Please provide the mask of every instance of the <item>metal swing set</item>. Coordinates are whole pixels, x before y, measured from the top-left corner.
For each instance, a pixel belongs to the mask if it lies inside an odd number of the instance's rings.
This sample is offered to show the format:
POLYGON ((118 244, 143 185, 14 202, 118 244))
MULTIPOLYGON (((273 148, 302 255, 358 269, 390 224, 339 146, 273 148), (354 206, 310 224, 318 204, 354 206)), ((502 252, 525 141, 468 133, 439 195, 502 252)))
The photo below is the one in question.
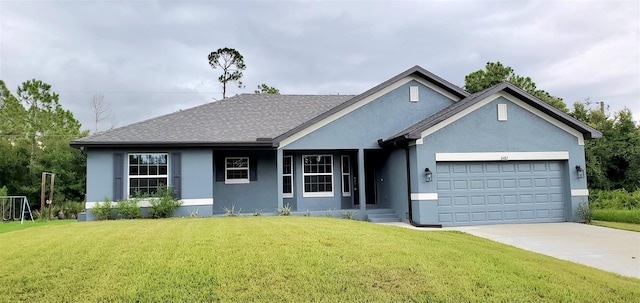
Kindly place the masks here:
POLYGON ((33 223, 34 222, 30 206, 28 200, 26 196, 0 196, 0 208, 3 222, 16 221, 20 220, 22 225, 25 219, 25 215, 29 217, 33 223))
MULTIPOLYGON (((3 222, 17 221, 20 220, 24 225, 25 215, 34 223, 33 215, 28 200, 26 196, 0 196, 0 211, 3 222)), ((44 215, 45 203, 49 205, 49 220, 51 217, 55 174, 47 172, 42 172, 41 197, 41 205, 40 212, 44 215), (46 185, 48 179, 47 176, 49 176, 49 199, 45 201, 46 185)))

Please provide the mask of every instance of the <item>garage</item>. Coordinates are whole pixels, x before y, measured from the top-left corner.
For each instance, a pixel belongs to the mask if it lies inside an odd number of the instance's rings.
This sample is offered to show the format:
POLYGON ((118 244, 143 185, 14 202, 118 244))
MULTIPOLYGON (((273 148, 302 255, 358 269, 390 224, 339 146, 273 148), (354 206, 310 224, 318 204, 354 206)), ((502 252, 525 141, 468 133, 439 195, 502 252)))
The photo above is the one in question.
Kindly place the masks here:
POLYGON ((439 222, 444 226, 513 223, 556 222, 566 221, 567 189, 564 174, 565 161, 510 161, 506 162, 437 162, 434 180, 437 186, 438 200, 437 208, 439 222))

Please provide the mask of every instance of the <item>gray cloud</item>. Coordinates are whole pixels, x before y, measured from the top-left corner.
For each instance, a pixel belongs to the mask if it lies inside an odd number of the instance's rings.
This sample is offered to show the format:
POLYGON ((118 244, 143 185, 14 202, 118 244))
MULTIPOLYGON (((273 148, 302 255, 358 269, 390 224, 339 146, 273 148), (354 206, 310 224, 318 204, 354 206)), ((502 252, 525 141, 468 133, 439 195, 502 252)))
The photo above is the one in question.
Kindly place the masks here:
MULTIPOLYGON (((88 130, 94 127, 89 102, 93 94, 103 94, 112 107, 119 126, 208 102, 221 97, 221 88, 216 79, 219 73, 209 67, 206 58, 210 51, 226 46, 238 49, 244 56, 248 67, 243 80, 247 88, 231 87, 231 94, 253 91, 258 84, 265 83, 279 88, 282 93, 328 93, 357 94, 417 64, 458 85, 464 85, 464 75, 482 68, 487 61, 500 61, 514 68, 518 74, 532 77, 539 87, 563 98, 569 104, 589 97, 594 101, 605 101, 615 111, 627 106, 640 119, 640 6, 636 1, 568 2, 529 2, 525 4, 496 1, 468 2, 291 2, 119 1, 5 1, 0 4, 0 77, 13 89, 27 79, 37 78, 52 84, 64 107, 71 110, 88 130)), ((101 128, 108 128, 111 121, 105 121, 101 128)))

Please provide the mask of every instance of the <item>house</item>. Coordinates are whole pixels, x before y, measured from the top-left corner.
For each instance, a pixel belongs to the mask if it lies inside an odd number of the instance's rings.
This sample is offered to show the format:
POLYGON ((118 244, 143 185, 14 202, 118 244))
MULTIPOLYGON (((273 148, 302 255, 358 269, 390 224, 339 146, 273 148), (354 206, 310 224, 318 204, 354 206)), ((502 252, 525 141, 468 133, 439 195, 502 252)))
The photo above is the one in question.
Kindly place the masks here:
MULTIPOLYGON (((342 210, 354 212, 357 219, 375 221, 406 221, 418 226, 450 226, 510 223, 576 221, 575 211, 579 203, 587 201, 584 146, 585 140, 600 138, 602 134, 509 83, 503 83, 472 95, 421 67, 415 66, 359 95, 287 95, 243 94, 72 141, 71 145, 87 152, 87 209, 107 197, 112 200, 124 199, 136 192, 154 191, 160 184, 169 184, 184 203, 177 211, 176 216, 184 216, 195 210, 202 216, 224 214, 225 207, 250 212, 274 213, 287 204, 296 213, 324 214, 342 210)), ((92 219, 90 209, 86 218, 92 219)))

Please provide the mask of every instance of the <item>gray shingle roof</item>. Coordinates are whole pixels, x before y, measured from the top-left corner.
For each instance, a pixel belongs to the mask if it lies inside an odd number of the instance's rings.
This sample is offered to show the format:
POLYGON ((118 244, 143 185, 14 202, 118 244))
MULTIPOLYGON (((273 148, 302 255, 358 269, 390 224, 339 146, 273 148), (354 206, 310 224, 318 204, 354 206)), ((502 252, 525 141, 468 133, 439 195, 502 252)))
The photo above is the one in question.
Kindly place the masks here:
POLYGON ((535 97, 509 82, 504 82, 494 86, 473 94, 449 106, 419 122, 388 138, 378 141, 383 145, 393 142, 407 139, 411 140, 420 138, 420 133, 438 124, 469 107, 485 98, 503 90, 517 97, 543 112, 577 130, 585 135, 585 139, 602 138, 602 133, 535 97))
POLYGON ((223 144, 254 143, 258 141, 270 144, 271 139, 283 134, 354 97, 350 95, 283 95, 261 94, 243 94, 223 100, 213 102, 169 114, 89 136, 72 142, 72 146, 128 145, 165 144, 223 144))

